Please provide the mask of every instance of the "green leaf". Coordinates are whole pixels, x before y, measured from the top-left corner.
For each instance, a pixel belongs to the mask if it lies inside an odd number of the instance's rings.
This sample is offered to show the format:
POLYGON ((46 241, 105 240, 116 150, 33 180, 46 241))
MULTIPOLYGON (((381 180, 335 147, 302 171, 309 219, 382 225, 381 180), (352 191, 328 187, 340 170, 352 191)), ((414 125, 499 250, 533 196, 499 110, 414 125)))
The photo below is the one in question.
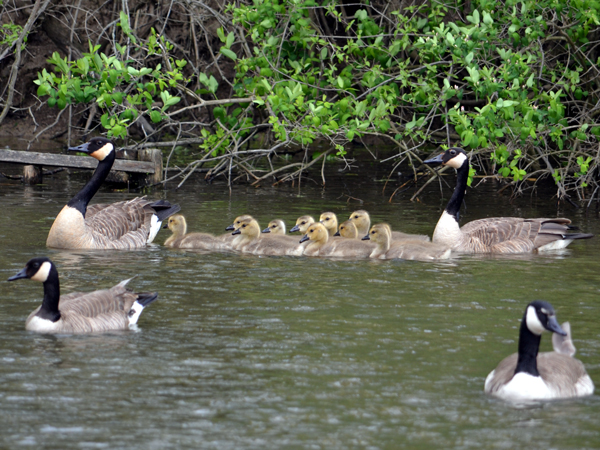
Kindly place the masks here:
POLYGON ((220 53, 229 58, 235 61, 237 59, 237 55, 232 51, 231 50, 224 47, 221 47, 220 49, 220 53))

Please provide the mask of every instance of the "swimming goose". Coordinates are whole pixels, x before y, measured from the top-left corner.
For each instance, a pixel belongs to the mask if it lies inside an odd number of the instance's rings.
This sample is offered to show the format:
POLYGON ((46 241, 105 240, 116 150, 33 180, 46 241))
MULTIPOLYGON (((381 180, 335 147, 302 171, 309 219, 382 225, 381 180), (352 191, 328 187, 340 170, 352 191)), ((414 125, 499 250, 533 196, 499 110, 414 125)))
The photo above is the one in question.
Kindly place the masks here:
POLYGON ((388 224, 377 224, 372 226, 368 234, 361 239, 365 240, 369 240, 376 244, 376 249, 370 254, 370 258, 377 259, 393 259, 416 260, 426 261, 442 259, 449 259, 451 252, 449 247, 417 239, 391 240, 391 229, 388 224))
MULTIPOLYGON (((362 237, 368 234, 371 224, 370 216, 368 212, 364 210, 359 210, 353 212, 348 219, 354 222, 358 232, 358 235, 362 237)), ((392 231, 392 240, 409 239, 416 239, 425 241, 429 241, 431 239, 425 235, 409 234, 401 232, 396 231, 392 231)))
POLYGON ((115 159, 115 147, 110 140, 100 137, 95 137, 88 142, 77 147, 69 148, 70 151, 84 152, 97 159, 99 163, 90 180, 63 208, 56 218, 49 233, 46 244, 49 247, 67 249, 130 249, 143 247, 152 242, 160 228, 162 220, 179 211, 179 205, 172 205, 164 200, 152 201, 142 197, 111 204, 99 204, 88 206, 88 204, 108 175, 115 159))
POLYGON ((542 218, 528 219, 513 217, 486 218, 473 221, 459 227, 459 211, 465 195, 469 170, 469 159, 467 155, 462 149, 454 147, 434 158, 423 162, 430 165, 447 165, 456 169, 457 175, 456 187, 443 213, 436 226, 433 237, 433 242, 450 246, 453 251, 469 253, 518 253, 563 249, 574 240, 592 238, 593 234, 573 233, 568 232, 575 227, 568 226, 572 222, 565 218, 542 218))
MULTIPOLYGON (((218 238, 222 240, 228 244, 234 250, 236 245, 241 240, 241 236, 237 235, 234 235, 230 232, 218 236, 218 238)), ((226 231, 234 231, 241 225, 242 221, 253 219, 253 217, 249 215, 242 215, 235 218, 233 223, 225 228, 226 231)))
POLYGON ((368 258, 375 248, 375 244, 366 243, 359 240, 339 238, 334 240, 330 239, 326 228, 322 223, 318 222, 309 226, 305 235, 300 241, 301 243, 310 241, 304 250, 304 256, 325 256, 345 258, 368 258))
POLYGON ((546 330, 565 336, 565 331, 561 328, 556 319, 554 309, 548 302, 537 300, 532 302, 527 306, 521 323, 518 348, 518 352, 504 359, 486 378, 484 392, 507 400, 518 401, 525 401, 575 397, 590 395, 594 392, 594 386, 582 363, 578 360, 568 355, 556 352, 550 352, 538 353, 542 332, 546 330))
POLYGON ((299 231, 302 235, 306 234, 306 232, 309 226, 313 223, 315 223, 315 221, 313 217, 308 215, 303 215, 298 218, 295 225, 291 230, 290 228, 290 232, 295 232, 299 231))
POLYGON ((184 215, 176 214, 168 218, 167 224, 162 228, 169 228, 173 234, 165 241, 164 246, 166 247, 188 249, 197 249, 213 251, 220 251, 230 249, 229 245, 222 240, 210 234, 204 233, 187 233, 187 225, 184 215))
POLYGON ((270 221, 267 227, 263 231, 262 229, 262 233, 269 233, 272 235, 286 235, 286 229, 285 224, 283 220, 277 219, 270 221))
POLYGON ((348 220, 340 224, 338 231, 333 236, 338 236, 349 239, 358 239, 359 237, 357 229, 353 221, 348 220))
POLYGON ((336 214, 332 212, 325 212, 320 215, 319 222, 323 223, 323 224, 327 230, 330 237, 335 236, 338 230, 338 220, 336 214))
POLYGON ((52 261, 46 257, 37 257, 28 261, 24 269, 8 279, 10 281, 26 278, 43 283, 44 289, 44 297, 41 305, 30 314, 26 321, 26 330, 43 333, 57 333, 76 334, 117 330, 125 330, 137 323, 138 319, 144 308, 159 297, 157 293, 135 293, 127 290, 126 285, 131 280, 124 280, 112 288, 85 293, 73 293, 60 297, 59 276, 56 267, 52 261))
POLYGON ((289 240, 289 236, 274 235, 270 237, 264 237, 256 220, 251 217, 241 221, 238 228, 231 234, 241 236, 234 244, 234 249, 238 251, 260 255, 283 256, 283 255, 294 256, 298 256, 302 255, 304 247, 298 243, 297 239, 289 240))

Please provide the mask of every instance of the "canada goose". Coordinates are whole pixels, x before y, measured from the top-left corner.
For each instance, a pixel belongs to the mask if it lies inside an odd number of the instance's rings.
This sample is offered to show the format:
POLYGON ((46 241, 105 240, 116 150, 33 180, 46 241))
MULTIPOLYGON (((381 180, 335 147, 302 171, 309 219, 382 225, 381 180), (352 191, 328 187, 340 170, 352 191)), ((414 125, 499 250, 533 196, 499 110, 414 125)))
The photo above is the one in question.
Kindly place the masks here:
POLYGON ((469 253, 518 253, 563 249, 574 240, 592 238, 593 234, 573 233, 567 232, 575 227, 568 226, 572 222, 565 218, 541 218, 529 219, 510 217, 487 218, 472 221, 460 227, 458 222, 460 208, 463 201, 467 184, 469 169, 469 160, 467 155, 462 149, 454 147, 434 158, 424 161, 427 165, 447 165, 456 169, 457 175, 457 181, 455 189, 443 213, 436 226, 433 237, 433 242, 450 246, 453 251, 469 253))
POLYGON ((291 229, 290 228, 290 232, 295 232, 299 231, 300 233, 304 235, 310 225, 310 224, 315 223, 315 221, 313 217, 308 215, 303 215, 297 219, 295 226, 291 229))
MULTIPOLYGON (((368 212, 364 210, 355 211, 350 215, 349 220, 352 220, 355 224, 359 236, 363 236, 367 235, 370 229, 371 223, 370 216, 368 212)), ((416 239, 426 241, 430 240, 429 236, 423 235, 409 234, 397 231, 393 231, 391 236, 392 240, 411 239, 416 239)))
POLYGON ((172 205, 165 200, 151 201, 141 197, 108 205, 102 204, 87 206, 106 178, 115 160, 115 147, 110 140, 100 137, 95 137, 88 142, 77 147, 68 148, 72 151, 84 152, 97 159, 99 163, 90 180, 63 208, 56 218, 49 233, 46 243, 48 247, 67 249, 129 249, 143 247, 152 242, 160 228, 161 221, 180 210, 179 205, 172 205))
POLYGON ((330 237, 335 236, 338 230, 338 220, 336 214, 332 212, 325 212, 320 215, 319 222, 323 223, 323 224, 327 230, 330 237))
POLYGON ((12 281, 25 278, 44 283, 44 297, 41 305, 30 314, 26 321, 26 330, 44 333, 61 333, 74 334, 128 329, 132 325, 136 324, 141 313, 145 306, 157 299, 158 293, 134 293, 124 288, 130 280, 124 280, 112 288, 85 293, 73 293, 60 297, 59 276, 56 267, 48 257, 37 257, 28 261, 25 267, 15 275, 7 280, 12 281))
POLYGON ((300 241, 301 243, 310 241, 304 250, 304 255, 309 256, 326 256, 346 258, 368 258, 375 248, 375 244, 365 243, 359 240, 339 238, 334 240, 330 239, 326 228, 322 223, 318 222, 309 226, 305 235, 300 241))
POLYGON ((277 219, 270 221, 267 227, 263 231, 262 229, 262 233, 269 233, 272 235, 286 235, 286 229, 285 224, 283 220, 277 219))
POLYGON ((417 239, 391 240, 391 229, 388 224, 377 224, 372 226, 368 234, 361 239, 366 240, 371 240, 378 247, 370 254, 370 258, 377 259, 393 259, 416 260, 427 261, 431 260, 446 259, 450 257, 451 251, 449 247, 417 239))
POLYGON ((285 255, 294 256, 298 256, 302 255, 304 247, 298 243, 296 239, 289 240, 287 236, 280 236, 276 235, 269 237, 264 237, 256 220, 250 217, 249 219, 242 220, 238 228, 231 234, 240 236, 240 239, 234 243, 234 249, 246 253, 250 253, 258 255, 265 255, 280 256, 285 255))
POLYGON ((557 322, 554 309, 548 302, 537 300, 532 302, 527 306, 521 323, 518 348, 518 352, 504 359, 486 378, 484 392, 507 400, 524 401, 576 397, 590 395, 594 392, 594 386, 583 365, 580 361, 565 354, 554 352, 538 353, 542 332, 546 330, 565 336, 566 334, 557 322))
MULTIPOLYGON (((218 238, 222 240, 231 246, 234 250, 236 245, 241 240, 241 236, 237 235, 233 235, 232 233, 226 233, 218 236, 218 238)), ((249 220, 253 219, 253 217, 249 215, 242 215, 235 218, 233 223, 225 228, 226 231, 234 231, 241 225, 242 221, 249 220)))
POLYGON ((216 251, 227 250, 229 247, 226 242, 210 234, 204 233, 191 233, 187 234, 187 225, 184 215, 176 214, 169 217, 167 224, 162 228, 169 228, 173 234, 165 241, 164 246, 173 248, 192 249, 198 249, 216 251))
POLYGON ((333 236, 338 236, 349 239, 359 239, 358 231, 353 221, 348 220, 340 224, 338 231, 333 236))

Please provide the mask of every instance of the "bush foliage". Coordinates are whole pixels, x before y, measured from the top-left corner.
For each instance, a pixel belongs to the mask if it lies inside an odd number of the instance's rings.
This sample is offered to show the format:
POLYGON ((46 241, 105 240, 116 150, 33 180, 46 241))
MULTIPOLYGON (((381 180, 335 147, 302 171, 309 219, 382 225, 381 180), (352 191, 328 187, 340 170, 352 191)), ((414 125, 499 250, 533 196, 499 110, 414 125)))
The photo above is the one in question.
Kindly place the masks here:
POLYGON ((598 33, 600 2, 593 0, 558 1, 554 0, 443 2, 354 2, 299 0, 257 0, 229 3, 221 14, 229 20, 218 28, 212 66, 195 72, 186 72, 186 53, 175 50, 167 37, 153 32, 143 39, 130 26, 127 14, 121 13, 120 27, 127 44, 115 45, 109 57, 93 45, 83 58, 70 62, 56 55, 49 61, 53 69, 39 74, 39 95, 49 95, 49 101, 61 107, 74 102, 94 102, 103 111, 101 123, 111 135, 125 137, 128 128, 142 116, 164 125, 159 130, 181 135, 181 123, 195 123, 184 129, 184 134, 200 136, 201 155, 193 167, 212 160, 221 173, 230 173, 233 166, 256 182, 284 172, 283 180, 297 176, 301 170, 332 153, 343 159, 352 141, 393 145, 398 150, 397 163, 408 158, 415 165, 436 146, 458 145, 474 152, 479 170, 508 179, 519 190, 544 177, 555 181, 559 198, 575 193, 584 199, 597 192, 599 113, 598 33), (276 168, 271 164, 278 152, 290 146, 303 152, 313 144, 325 140, 330 148, 311 161, 307 152, 302 162, 276 168), (189 114, 195 107, 185 107, 173 114, 166 111, 181 100, 201 107, 210 114, 204 123, 189 114), (266 138, 264 149, 249 151, 243 146, 260 131, 266 138), (270 162, 265 171, 264 157, 270 162))

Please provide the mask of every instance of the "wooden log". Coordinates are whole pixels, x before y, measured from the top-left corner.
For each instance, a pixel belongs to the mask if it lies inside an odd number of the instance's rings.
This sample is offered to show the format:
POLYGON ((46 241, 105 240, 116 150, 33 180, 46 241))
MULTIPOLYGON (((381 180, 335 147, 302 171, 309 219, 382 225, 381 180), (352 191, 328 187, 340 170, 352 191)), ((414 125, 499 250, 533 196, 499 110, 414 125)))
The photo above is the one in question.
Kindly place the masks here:
POLYGON ((154 166, 154 171, 153 175, 147 177, 147 181, 151 184, 155 184, 160 183, 163 179, 163 164, 162 151, 159 149, 139 149, 138 152, 138 161, 150 161, 154 166))
POLYGON ((42 183, 43 178, 42 171, 42 166, 26 165, 23 168, 23 182, 26 184, 33 185, 42 183))
MULTIPOLYGON (((0 149, 0 162, 25 164, 29 165, 48 166, 66 167, 84 169, 95 169, 98 163, 96 159, 89 157, 70 155, 43 153, 33 152, 17 151, 5 149, 0 149)), ((140 161, 122 160, 116 159, 112 170, 139 173, 145 173, 154 174, 156 169, 156 164, 152 162, 140 161)))

